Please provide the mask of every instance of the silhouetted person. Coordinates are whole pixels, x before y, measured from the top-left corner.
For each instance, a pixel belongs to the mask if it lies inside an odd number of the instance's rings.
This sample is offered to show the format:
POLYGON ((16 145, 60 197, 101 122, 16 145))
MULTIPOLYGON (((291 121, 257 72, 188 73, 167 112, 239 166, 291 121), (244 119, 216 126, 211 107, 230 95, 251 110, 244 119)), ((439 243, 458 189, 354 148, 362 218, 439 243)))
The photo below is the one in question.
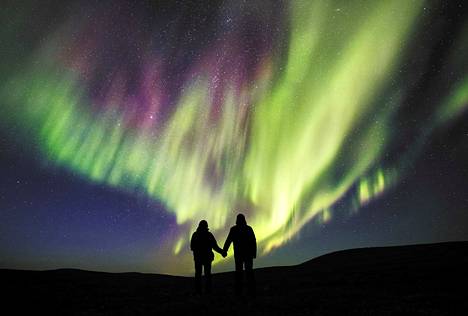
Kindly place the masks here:
POLYGON ((219 247, 214 236, 209 231, 207 220, 201 220, 197 229, 193 234, 191 240, 190 247, 193 252, 195 265, 195 285, 197 293, 201 293, 202 288, 201 279, 203 267, 206 281, 205 292, 211 292, 211 265, 214 258, 213 249, 225 257, 226 253, 219 247))
POLYGON ((256 258, 257 247, 256 242, 256 238, 252 227, 248 226, 244 214, 237 214, 236 225, 231 228, 223 248, 223 249, 226 254, 230 246, 231 242, 234 244, 235 274, 235 290, 238 295, 242 293, 243 273, 244 267, 245 269, 249 291, 253 296, 255 293, 255 281, 253 271, 253 259, 256 258))

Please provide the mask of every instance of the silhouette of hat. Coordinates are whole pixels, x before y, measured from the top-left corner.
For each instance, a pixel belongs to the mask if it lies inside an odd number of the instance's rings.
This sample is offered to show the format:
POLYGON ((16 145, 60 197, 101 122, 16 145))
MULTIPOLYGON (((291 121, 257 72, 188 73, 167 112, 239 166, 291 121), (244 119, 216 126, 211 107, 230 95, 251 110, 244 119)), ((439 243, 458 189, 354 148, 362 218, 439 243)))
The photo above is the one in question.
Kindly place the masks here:
POLYGON ((208 224, 206 220, 202 220, 199 222, 198 229, 207 230, 208 230, 208 224))
POLYGON ((239 225, 244 225, 248 224, 246 222, 245 216, 242 214, 238 214, 236 220, 236 224, 239 225))

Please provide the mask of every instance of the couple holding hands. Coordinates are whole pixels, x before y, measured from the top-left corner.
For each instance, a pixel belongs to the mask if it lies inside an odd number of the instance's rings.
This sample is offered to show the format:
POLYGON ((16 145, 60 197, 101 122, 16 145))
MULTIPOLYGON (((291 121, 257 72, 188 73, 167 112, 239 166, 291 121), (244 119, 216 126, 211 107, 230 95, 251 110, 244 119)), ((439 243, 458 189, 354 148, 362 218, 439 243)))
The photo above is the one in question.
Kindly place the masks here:
POLYGON ((208 294, 211 290, 211 265, 214 258, 213 249, 224 257, 227 257, 227 252, 231 244, 234 243, 235 279, 235 290, 238 295, 242 293, 242 284, 244 267, 245 269, 249 291, 254 295, 255 287, 255 282, 253 272, 253 260, 256 256, 257 248, 255 235, 252 227, 248 226, 244 214, 237 214, 236 225, 231 228, 227 238, 222 249, 219 247, 215 238, 209 230, 207 221, 204 220, 200 221, 198 228, 193 234, 191 240, 190 247, 193 252, 195 265, 195 285, 197 293, 201 293, 202 287, 201 277, 203 268, 206 281, 205 290, 208 294))

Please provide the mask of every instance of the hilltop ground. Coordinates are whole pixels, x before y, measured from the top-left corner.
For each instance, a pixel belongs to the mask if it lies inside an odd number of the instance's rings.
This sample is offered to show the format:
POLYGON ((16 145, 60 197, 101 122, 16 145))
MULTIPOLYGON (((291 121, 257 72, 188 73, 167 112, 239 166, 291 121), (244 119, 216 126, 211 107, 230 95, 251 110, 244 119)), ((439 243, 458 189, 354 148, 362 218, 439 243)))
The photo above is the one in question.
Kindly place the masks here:
POLYGON ((193 294, 193 278, 134 273, 104 273, 69 269, 46 271, 0 270, 3 287, 6 292, 5 303, 14 309, 11 314, 18 314, 23 311, 44 312, 48 315, 138 315, 157 314, 192 315, 197 314, 250 315, 390 315, 400 314, 421 315, 464 315, 468 307, 467 291, 468 271, 468 242, 452 242, 436 244, 355 249, 331 253, 296 266, 256 269, 257 293, 256 298, 236 297, 233 292, 233 273, 222 273, 213 275, 213 294, 198 296, 193 294))

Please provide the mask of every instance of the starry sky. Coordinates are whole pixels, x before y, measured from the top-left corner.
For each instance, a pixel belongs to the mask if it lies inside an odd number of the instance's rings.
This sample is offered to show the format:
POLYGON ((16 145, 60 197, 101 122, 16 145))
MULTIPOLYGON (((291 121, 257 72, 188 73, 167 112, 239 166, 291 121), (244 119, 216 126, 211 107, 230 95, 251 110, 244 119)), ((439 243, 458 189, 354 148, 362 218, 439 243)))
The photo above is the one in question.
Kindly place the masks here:
MULTIPOLYGON (((201 219, 206 219, 218 242, 222 244, 240 211, 255 230, 260 251, 255 266, 293 265, 331 251, 356 247, 380 246, 468 239, 468 10, 463 1, 335 1, 307 0, 143 1, 47 0, 43 1, 7 1, 0 10, 0 184, 0 268, 35 269, 75 268, 104 271, 135 271, 188 275, 193 271, 189 238, 201 219)), ((232 270, 232 252, 226 260, 216 255, 214 271, 232 270)))

